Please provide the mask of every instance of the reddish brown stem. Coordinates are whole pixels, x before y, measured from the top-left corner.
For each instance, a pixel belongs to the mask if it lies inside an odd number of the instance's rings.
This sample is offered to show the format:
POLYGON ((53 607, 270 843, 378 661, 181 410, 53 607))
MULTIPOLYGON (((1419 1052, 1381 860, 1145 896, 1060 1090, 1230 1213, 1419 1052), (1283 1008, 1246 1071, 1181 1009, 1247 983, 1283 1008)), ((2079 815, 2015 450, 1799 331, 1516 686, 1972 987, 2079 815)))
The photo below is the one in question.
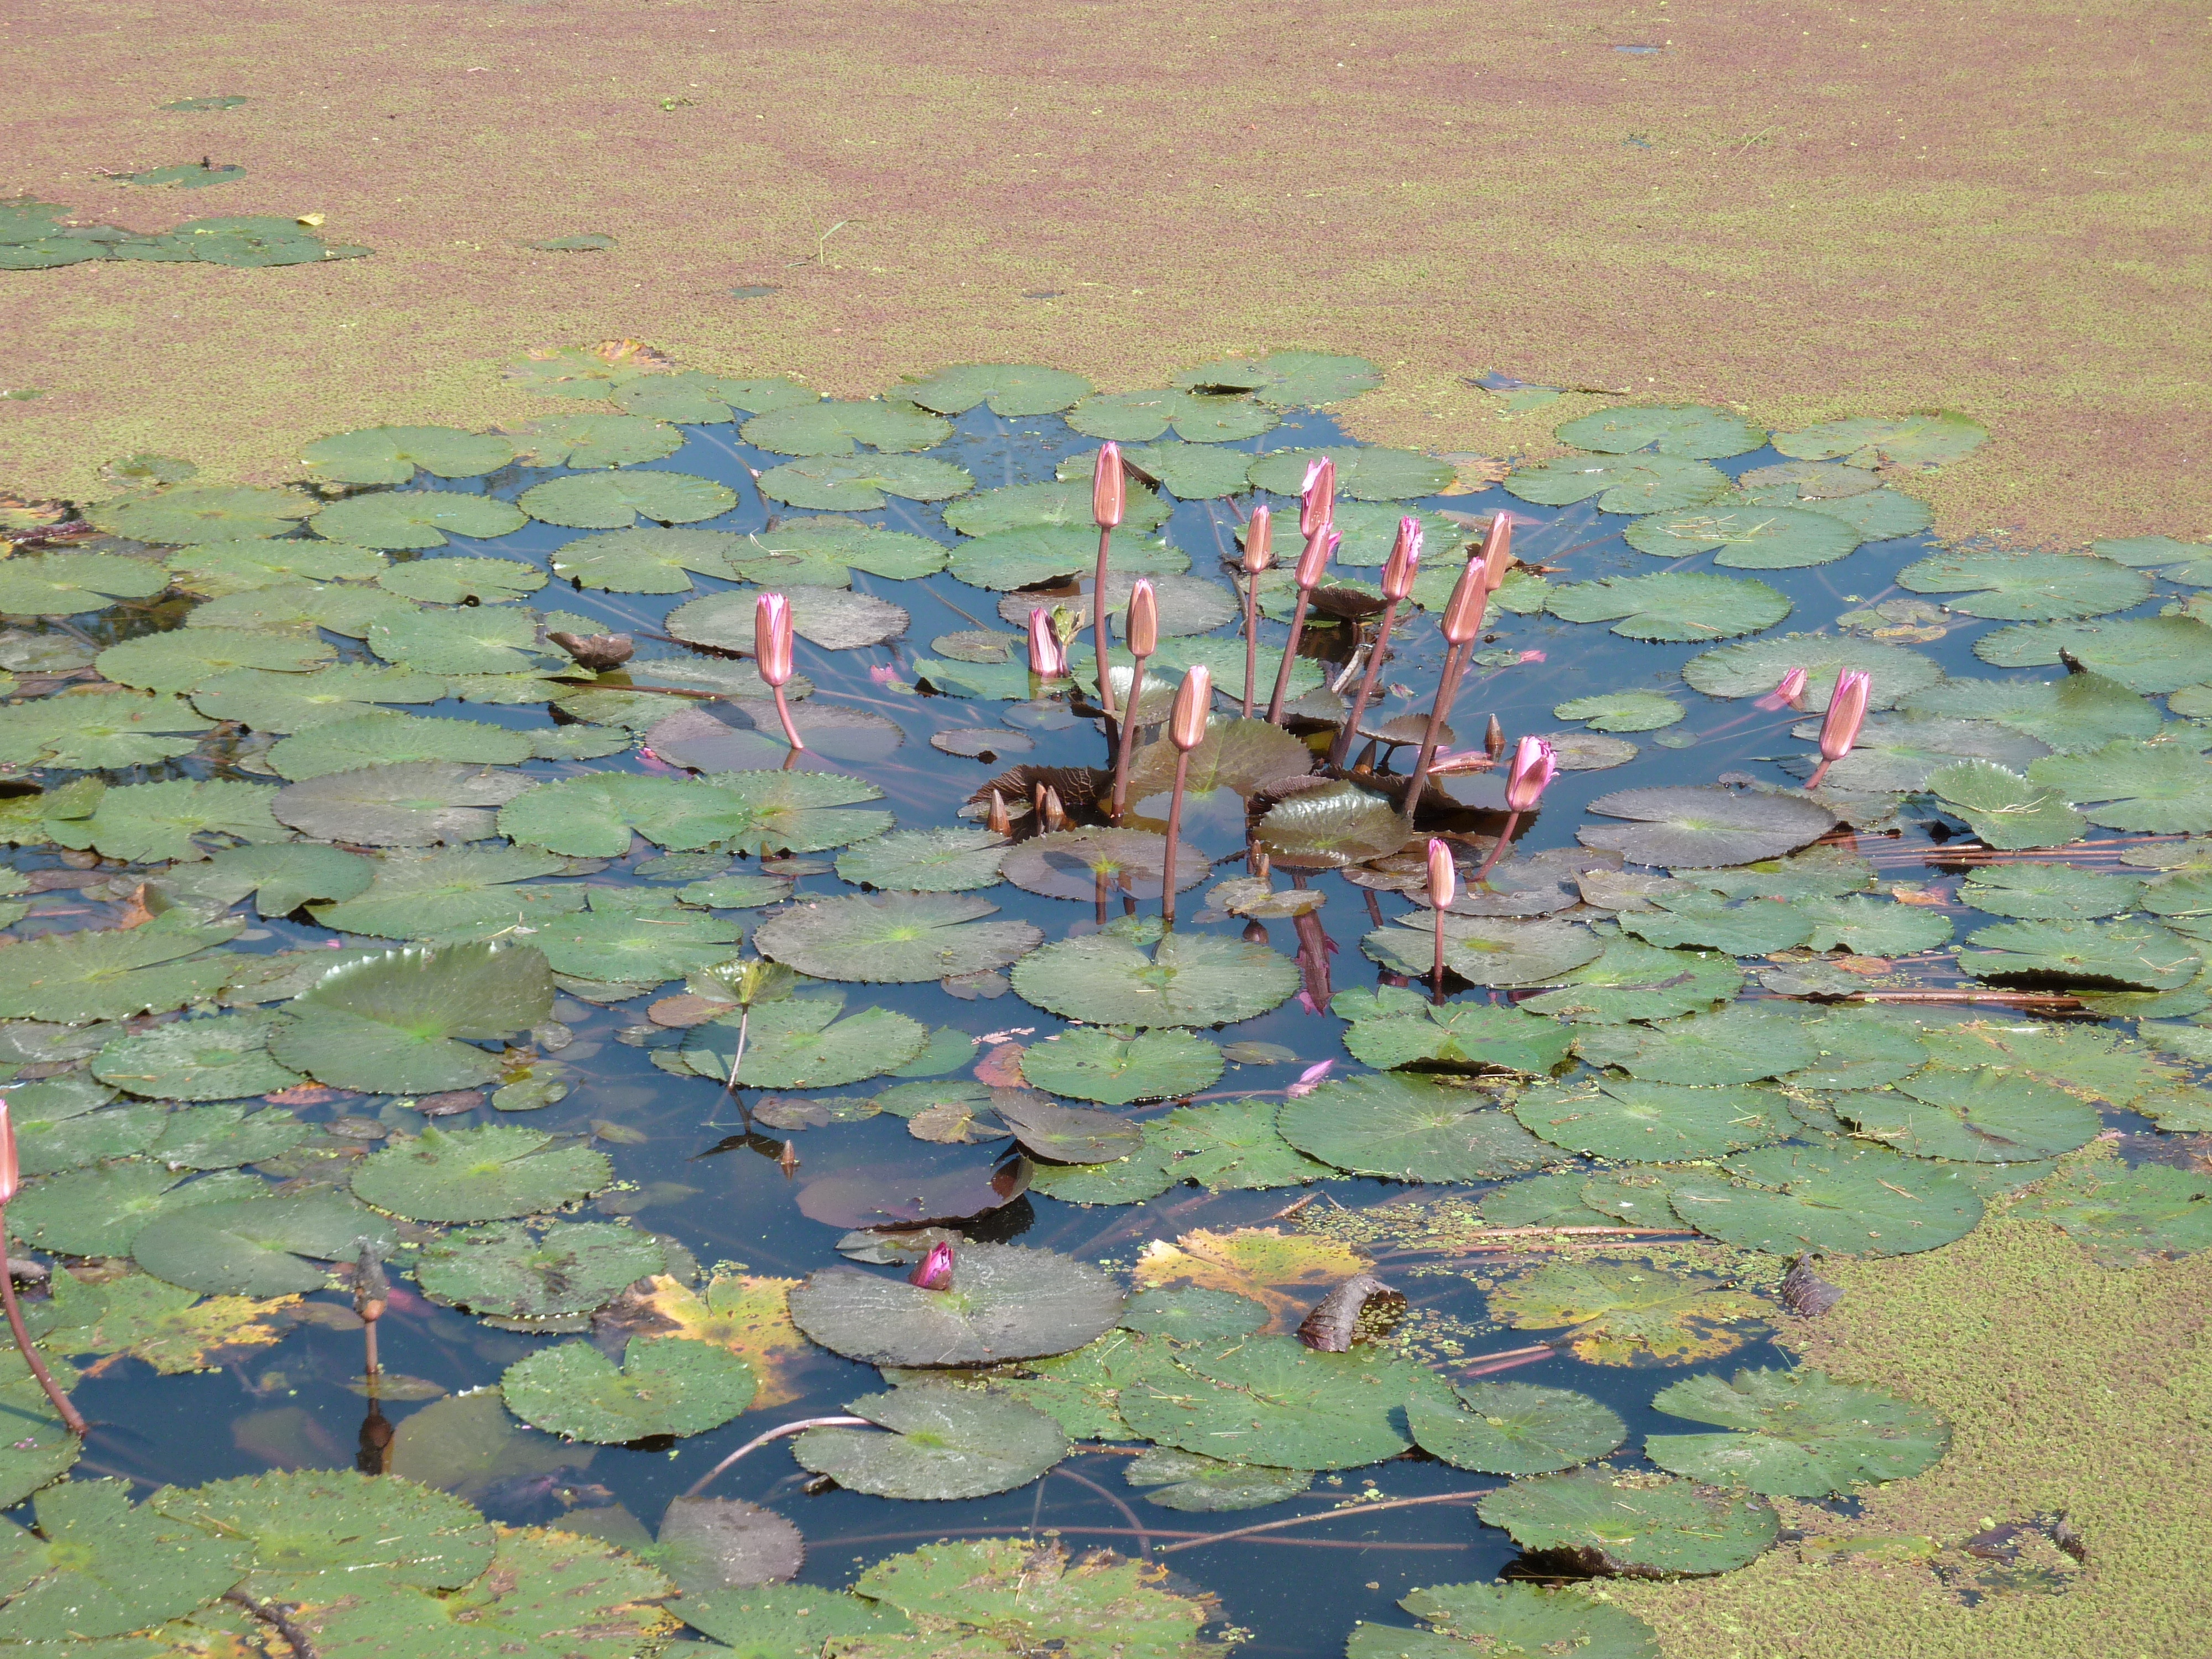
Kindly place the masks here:
POLYGON ((1181 820, 1189 762, 1189 751, 1179 750, 1172 791, 1163 866, 1163 918, 1164 927, 1171 929, 1175 922, 1176 885, 1176 859, 1181 820))
POLYGON ((684 1492, 684 1498, 696 1498, 722 1473, 760 1446, 817 1427, 846 1426, 872 1428, 878 1426, 867 1419, 848 1416, 826 1416, 792 1421, 760 1434, 726 1457, 684 1492))
MULTIPOLYGON (((1097 667, 1101 706, 1109 720, 1116 718, 1116 706, 1109 676, 1108 653, 1107 586, 1111 530, 1103 526, 1100 529, 1092 599, 1097 667)), ((1133 704, 1137 696, 1133 684, 1133 704)))
POLYGON ((1127 718, 1120 722, 1115 752, 1115 761, 1110 801, 1110 818, 1118 825, 1125 811, 1131 751, 1134 743, 1142 698, 1145 668, 1148 657, 1136 657, 1134 662, 1127 718))
POLYGON ((1347 719, 1340 732, 1330 757, 1331 766, 1342 767, 1371 696, 1372 690, 1388 653, 1387 649, 1399 603, 1393 599, 1385 606, 1364 672, 1347 719))
POLYGON ((1400 1509, 1456 1501, 1472 1502, 1486 1495, 1491 1488, 1467 1490, 1375 1503, 1350 1503, 1340 1508, 1254 1525, 1164 1546, 1158 1553, 1164 1553, 1273 1532, 1291 1527, 1400 1509))
POLYGON ((1455 700, 1471 648, 1471 644, 1450 646, 1405 800, 1402 812, 1409 827, 1413 823, 1434 759, 1443 726, 1455 700))
POLYGON ((773 687, 775 702, 787 742, 794 751, 804 750, 806 746, 798 734, 787 701, 785 690, 782 686, 773 687))
POLYGON ((1521 814, 1518 811, 1509 811, 1504 828, 1474 878, 1477 884, 1484 883, 1510 843, 1521 814))
POLYGON ((1270 724, 1279 724, 1284 702, 1310 599, 1311 589, 1301 586, 1298 591, 1287 641, 1273 691, 1267 718, 1270 724))
MULTIPOLYGON (((20 1352, 69 1431, 81 1438, 88 1431, 86 1421, 56 1382, 27 1333, 12 1281, 12 1271, 0 1260, 0 1299, 4 1299, 6 1317, 20 1352)), ((0 1204, 0 1239, 5 1239, 4 1204, 0 1204)))

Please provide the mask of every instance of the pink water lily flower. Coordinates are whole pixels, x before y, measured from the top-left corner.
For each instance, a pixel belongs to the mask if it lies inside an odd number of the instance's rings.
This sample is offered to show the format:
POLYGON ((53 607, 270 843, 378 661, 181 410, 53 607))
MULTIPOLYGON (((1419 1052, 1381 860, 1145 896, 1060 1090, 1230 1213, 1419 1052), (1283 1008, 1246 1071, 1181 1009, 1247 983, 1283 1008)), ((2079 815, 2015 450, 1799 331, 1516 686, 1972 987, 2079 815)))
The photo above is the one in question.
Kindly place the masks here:
POLYGON ((1509 766, 1505 793, 1508 809, 1517 815, 1533 810, 1558 771, 1556 755, 1551 744, 1540 738, 1531 736, 1522 738, 1509 766))
POLYGON ((1757 700, 1754 706, 1763 710, 1772 712, 1785 707, 1795 707, 1802 696, 1807 684, 1807 671, 1800 666, 1788 670, 1773 691, 1757 700))
POLYGON ((1870 696, 1870 674, 1866 671, 1840 671, 1820 732, 1819 744, 1822 760, 1806 784, 1808 790, 1819 787, 1832 766, 1850 752, 1863 726, 1870 696))
POLYGON ((1054 628, 1049 609, 1037 606, 1030 611, 1028 632, 1029 663, 1031 672, 1043 679, 1066 678, 1069 670, 1066 649, 1054 628))
POLYGON ((908 1283, 924 1290, 939 1291, 948 1289, 952 1282, 955 1258, 953 1248, 951 1243, 941 1241, 932 1245, 927 1255, 908 1276, 908 1283))
POLYGON ((1293 1099, 1303 1097, 1315 1091, 1327 1078, 1336 1063, 1334 1060, 1327 1060, 1305 1067, 1297 1080, 1285 1090, 1286 1097, 1293 1099))

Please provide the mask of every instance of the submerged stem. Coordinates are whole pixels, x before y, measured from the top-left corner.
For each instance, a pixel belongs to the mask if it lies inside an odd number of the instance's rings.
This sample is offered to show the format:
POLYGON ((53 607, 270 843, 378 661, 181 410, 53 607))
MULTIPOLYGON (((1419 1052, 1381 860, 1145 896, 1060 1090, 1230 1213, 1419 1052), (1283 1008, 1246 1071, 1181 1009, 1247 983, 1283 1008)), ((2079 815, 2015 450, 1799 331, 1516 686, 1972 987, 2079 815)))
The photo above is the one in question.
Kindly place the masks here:
POLYGON ((826 1416, 793 1421, 764 1432, 731 1453, 684 1492, 684 1498, 696 1497, 723 1472, 757 1449, 769 1443, 817 1427, 843 1426, 877 1427, 870 1419, 849 1416, 826 1416))

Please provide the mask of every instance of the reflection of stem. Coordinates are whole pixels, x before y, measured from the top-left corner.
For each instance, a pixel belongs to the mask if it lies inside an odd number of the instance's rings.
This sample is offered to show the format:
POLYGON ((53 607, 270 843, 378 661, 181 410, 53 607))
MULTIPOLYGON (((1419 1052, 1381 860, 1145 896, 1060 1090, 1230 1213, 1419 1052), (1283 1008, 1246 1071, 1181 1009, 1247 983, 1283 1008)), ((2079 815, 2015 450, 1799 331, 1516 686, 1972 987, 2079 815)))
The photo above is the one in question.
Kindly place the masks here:
POLYGON ((1486 1496, 1491 1488, 1459 1491, 1427 1496, 1389 1500, 1379 1503, 1353 1503, 1340 1508, 1243 1528, 1161 1547, 1160 1554, 1267 1533, 1309 1523, 1405 1508, 1457 1501, 1470 1501, 1486 1496))
POLYGON ((1175 921, 1176 881, 1176 854, 1190 751, 1179 750, 1166 834, 1166 847, 1164 857, 1163 921, 1165 927, 1171 929, 1175 921))
POLYGON ((1115 762, 1110 799, 1110 818, 1118 825, 1125 811, 1131 752, 1138 727, 1138 717, 1141 706, 1146 657, 1136 656, 1126 718, 1120 722, 1115 747, 1115 762))
POLYGON ((732 1452, 685 1491, 684 1497, 696 1498, 723 1472, 757 1449, 769 1443, 817 1427, 849 1426, 869 1428, 878 1426, 867 1419, 848 1416, 825 1416, 797 1420, 764 1432, 732 1452))
POLYGON ((1510 842, 1521 814, 1517 810, 1509 810, 1505 823, 1496 842, 1474 878, 1477 884, 1485 882, 1510 842))
POLYGON ((1392 599, 1383 611, 1364 672, 1347 719, 1339 733, 1331 754, 1331 765, 1341 768, 1370 699, 1371 693, 1388 652, 1387 647, 1400 602, 1392 599))
POLYGON ((1269 723, 1279 723, 1311 595, 1312 589, 1302 586, 1298 590, 1289 634, 1271 699, 1267 717, 1269 723))
POLYGON ((1408 827, 1413 823, 1439 740, 1441 731, 1456 696, 1472 644, 1450 646, 1402 809, 1408 827))
MULTIPOLYGON (((0 1298, 4 1298, 6 1317, 19 1350, 68 1430, 80 1438, 88 1432, 86 1421, 53 1379, 46 1364, 31 1341, 22 1319, 12 1281, 12 1273, 3 1260, 0 1260, 0 1298)), ((0 1240, 5 1237, 4 1203, 0 1203, 0 1240)))

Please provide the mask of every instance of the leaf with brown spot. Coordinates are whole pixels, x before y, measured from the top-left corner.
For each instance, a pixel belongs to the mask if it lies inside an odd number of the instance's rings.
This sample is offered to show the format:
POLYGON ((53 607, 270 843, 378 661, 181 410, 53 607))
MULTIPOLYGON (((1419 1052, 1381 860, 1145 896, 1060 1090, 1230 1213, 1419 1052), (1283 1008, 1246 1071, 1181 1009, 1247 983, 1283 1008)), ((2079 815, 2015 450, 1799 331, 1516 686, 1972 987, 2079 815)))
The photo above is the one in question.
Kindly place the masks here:
POLYGON ((811 1363, 812 1347, 791 1321, 786 1298, 797 1279, 745 1275, 715 1275, 701 1291, 695 1291, 665 1273, 652 1278, 652 1291, 637 1299, 646 1310, 674 1329, 664 1334, 713 1343, 745 1358, 761 1382, 754 1408, 790 1403, 805 1392, 797 1377, 811 1363))
POLYGON ((1331 1240, 1269 1228, 1245 1228, 1220 1232, 1197 1229, 1172 1242, 1153 1241, 1146 1245, 1133 1270, 1138 1285, 1146 1290, 1182 1284, 1247 1297, 1270 1310, 1270 1331, 1291 1331, 1304 1316, 1313 1292, 1329 1289, 1369 1266, 1346 1246, 1331 1240))

